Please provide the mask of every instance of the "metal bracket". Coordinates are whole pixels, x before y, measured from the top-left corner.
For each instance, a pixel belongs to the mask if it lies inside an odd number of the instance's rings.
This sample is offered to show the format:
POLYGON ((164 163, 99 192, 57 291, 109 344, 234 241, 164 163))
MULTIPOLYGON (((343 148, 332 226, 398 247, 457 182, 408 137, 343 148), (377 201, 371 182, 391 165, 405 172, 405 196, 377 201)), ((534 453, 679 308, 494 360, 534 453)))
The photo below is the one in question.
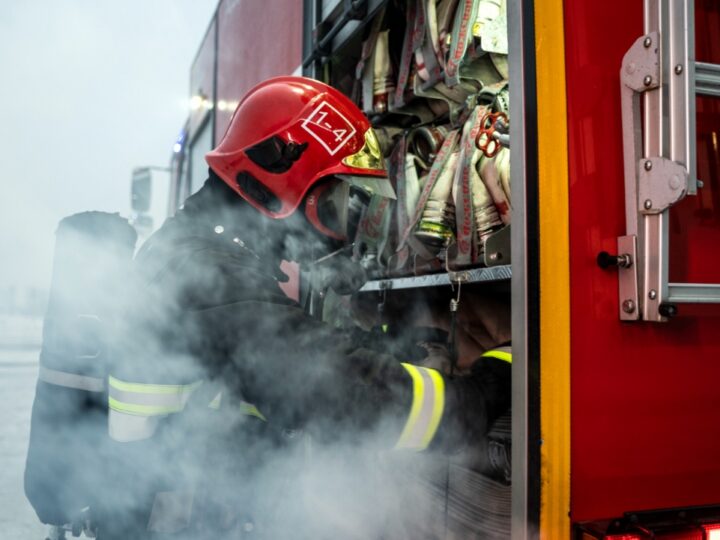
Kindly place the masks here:
POLYGON ((636 235, 638 231, 638 205, 640 204, 638 196, 638 161, 643 155, 642 144, 643 138, 641 97, 646 91, 659 88, 660 82, 660 66, 659 50, 660 44, 658 32, 652 32, 637 39, 624 56, 620 73, 621 83, 621 103, 625 188, 627 235, 636 235))
POLYGON ((629 260, 629 265, 618 265, 619 291, 619 297, 620 301, 619 312, 621 320, 630 321, 635 321, 640 319, 641 309, 638 292, 637 247, 637 238, 634 236, 624 236, 618 237, 617 246, 619 256, 627 256, 629 260))
POLYGON ((641 159, 638 163, 638 211, 643 214, 659 214, 686 196, 688 181, 688 170, 681 164, 659 156, 646 159, 641 159))
POLYGON ((652 32, 637 39, 625 55, 623 59, 621 75, 622 83, 635 92, 641 92, 658 87, 660 83, 660 57, 659 52, 660 40, 657 32, 652 32))
POLYGON ((488 267, 511 264, 511 251, 510 247, 511 233, 511 225, 507 225, 490 236, 486 239, 484 249, 484 264, 488 267))

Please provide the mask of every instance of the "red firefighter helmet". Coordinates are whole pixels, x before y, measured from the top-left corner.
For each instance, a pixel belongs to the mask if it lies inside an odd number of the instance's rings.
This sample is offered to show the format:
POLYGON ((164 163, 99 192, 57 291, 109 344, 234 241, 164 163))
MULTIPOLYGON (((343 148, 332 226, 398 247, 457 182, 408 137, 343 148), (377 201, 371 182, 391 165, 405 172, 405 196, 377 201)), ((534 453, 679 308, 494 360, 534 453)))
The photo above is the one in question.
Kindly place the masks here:
POLYGON ((268 80, 254 87, 241 101, 220 144, 205 156, 207 163, 219 177, 260 212, 273 218, 284 218, 293 213, 311 188, 324 177, 334 176, 363 187, 372 193, 387 194, 392 191, 384 166, 384 160, 376 137, 368 120, 352 101, 331 86, 309 78, 286 76, 268 80))

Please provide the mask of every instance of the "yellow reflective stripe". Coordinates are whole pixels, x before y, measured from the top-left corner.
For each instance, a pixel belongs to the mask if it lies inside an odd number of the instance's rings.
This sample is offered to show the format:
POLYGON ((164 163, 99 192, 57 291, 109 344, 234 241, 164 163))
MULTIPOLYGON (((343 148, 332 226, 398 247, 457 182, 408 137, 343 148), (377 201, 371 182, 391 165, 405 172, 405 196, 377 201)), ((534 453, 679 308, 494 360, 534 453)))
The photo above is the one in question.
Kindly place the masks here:
POLYGON ((400 437, 396 444, 396 448, 402 448, 406 447, 418 419, 422 405, 424 390, 424 386, 422 377, 415 366, 407 363, 400 364, 405 368, 412 378, 413 388, 413 400, 410 413, 400 437))
POLYGON ((512 355, 511 353, 499 350, 492 350, 486 352, 481 355, 482 357, 495 358, 512 364, 512 355))
POLYGON ((112 376, 109 376, 109 386, 122 391, 153 394, 174 394, 194 390, 202 381, 197 381, 191 384, 183 385, 167 385, 157 384, 131 383, 119 380, 112 376))
POLYGON ((131 383, 109 376, 108 401, 109 407, 113 410, 135 415, 152 416, 165 415, 181 411, 192 393, 203 381, 199 381, 184 385, 168 385, 137 383, 131 383))
POLYGON ((255 405, 246 402, 242 402, 240 407, 241 413, 250 416, 255 416, 263 421, 267 422, 266 417, 259 411, 255 405))
POLYGON ((222 392, 219 392, 208 405, 209 408, 217 410, 219 409, 221 404, 222 398, 222 392))
POLYGON ((438 428, 444 408, 444 380, 437 370, 401 363, 412 379, 413 389, 413 399, 410 412, 403 430, 395 446, 398 449, 403 448, 417 450, 424 450, 431 442, 438 428))
POLYGON ((109 396, 108 401, 110 409, 120 412, 143 416, 150 416, 165 415, 177 412, 183 409, 183 405, 171 406, 163 406, 143 405, 121 402, 109 396))

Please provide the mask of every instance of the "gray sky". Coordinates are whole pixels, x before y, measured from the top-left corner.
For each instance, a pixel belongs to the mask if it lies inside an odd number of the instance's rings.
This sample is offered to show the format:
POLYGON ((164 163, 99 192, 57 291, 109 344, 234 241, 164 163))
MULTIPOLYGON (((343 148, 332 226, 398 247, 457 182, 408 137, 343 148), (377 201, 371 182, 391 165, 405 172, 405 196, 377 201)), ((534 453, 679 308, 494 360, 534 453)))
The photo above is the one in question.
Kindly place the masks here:
POLYGON ((168 165, 173 143, 187 116, 190 66, 218 0, 0 0, 0 196, 0 288, 13 284, 46 287, 49 280, 55 227, 60 218, 79 211, 94 210, 128 213, 131 168, 142 165, 168 165))

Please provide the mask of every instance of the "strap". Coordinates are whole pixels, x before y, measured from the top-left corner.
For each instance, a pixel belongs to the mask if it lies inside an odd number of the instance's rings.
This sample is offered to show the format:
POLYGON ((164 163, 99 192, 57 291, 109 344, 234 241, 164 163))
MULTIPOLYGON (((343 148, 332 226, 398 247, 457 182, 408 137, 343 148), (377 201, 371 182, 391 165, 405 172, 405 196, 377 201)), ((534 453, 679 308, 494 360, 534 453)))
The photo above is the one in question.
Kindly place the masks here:
POLYGON ((414 53, 418 77, 425 81, 434 82, 439 80, 441 76, 441 66, 438 61, 437 50, 437 24, 435 0, 419 0, 416 12, 416 22, 415 27, 423 29, 422 36, 415 44, 414 53))
POLYGON ((450 132, 443 143, 432 165, 414 212, 413 216, 402 235, 398 250, 402 249, 407 242, 410 235, 417 224, 422 214, 424 208, 437 181, 447 162, 455 149, 459 134, 459 130, 455 129, 450 132))
MULTIPOLYGON (((248 402, 242 401, 240 403, 240 413, 247 416, 253 416, 263 421, 267 422, 266 418, 259 410, 256 406, 248 402)), ((208 405, 208 408, 215 410, 219 410, 221 406, 222 402, 222 392, 218 392, 208 405)))
POLYGON ((471 33, 471 29, 476 17, 478 4, 477 0, 460 0, 456 13, 455 19, 452 32, 451 50, 445 67, 446 83, 449 86, 454 86, 459 83, 459 69, 466 52, 471 33))
MULTIPOLYGON (((415 194, 419 194, 417 175, 413 163, 407 163, 414 158, 407 151, 407 136, 403 134, 389 158, 389 177, 395 179, 395 184, 397 196, 396 205, 396 219, 397 229, 396 234, 401 234, 406 229, 409 219, 409 212, 415 207, 412 198, 415 194)), ((409 255, 408 249, 402 249, 395 253, 392 262, 392 268, 398 270, 404 268, 409 255)))
POLYGON ((363 111, 367 112, 371 112, 372 108, 373 82, 374 72, 371 66, 367 65, 367 61, 372 57, 385 14, 384 6, 381 11, 375 19, 371 27, 369 35, 362 45, 361 54, 360 58, 356 67, 355 78, 352 94, 353 101, 360 104, 363 111))
POLYGON ((407 173, 406 167, 407 145, 407 136, 403 134, 391 154, 389 160, 389 177, 395 179, 396 183, 397 203, 396 210, 398 230, 404 231, 407 226, 408 217, 406 181, 407 173))
POLYGON ((493 358, 507 362, 512 364, 512 351, 511 347, 499 347, 489 351, 487 351, 480 356, 486 358, 493 358))
POLYGON ((404 37, 397 84, 395 91, 394 102, 395 109, 404 106, 404 93, 409 79, 412 62, 415 50, 419 45, 423 36, 424 27, 418 27, 418 19, 417 15, 418 7, 418 2, 422 2, 422 0, 409 0, 407 4, 406 15, 406 28, 404 37))
POLYGON ((242 402, 240 406, 240 410, 241 414, 248 416, 253 416, 267 423, 266 417, 260 412, 256 406, 250 403, 246 402, 242 402))
POLYGON ((456 235, 458 252, 454 262, 458 264, 469 264, 477 260, 480 251, 474 240, 475 225, 474 220, 473 190, 477 188, 479 180, 472 177, 478 175, 475 166, 480 155, 474 144, 475 138, 480 128, 480 118, 485 107, 475 107, 464 127, 460 145, 460 161, 455 173, 454 186, 457 230, 456 235))
POLYGON ((499 153, 495 156, 490 158, 483 156, 479 163, 478 172, 491 197, 502 224, 511 224, 511 207, 507 192, 509 192, 509 151, 505 148, 501 148, 499 153))
POLYGON ((82 375, 51 369, 41 365, 39 369, 38 378, 40 381, 57 386, 97 393, 102 393, 105 389, 105 382, 103 378, 94 377, 82 375))
MULTIPOLYGON (((453 182, 459 159, 460 151, 456 150, 449 157, 442 171, 434 185, 418 219, 416 234, 421 233, 437 238, 442 238, 443 243, 454 237, 455 216, 454 203, 452 195, 453 182)), ((430 252, 431 259, 436 256, 437 250, 430 252)))
POLYGON ((410 412, 404 428, 395 446, 396 449, 408 449, 418 451, 426 449, 432 440, 438 428, 443 413, 445 400, 445 383, 439 372, 433 369, 415 366, 411 364, 401 363, 411 377, 413 388, 413 399, 410 412))
POLYGON ((436 8, 438 32, 438 38, 439 56, 444 70, 445 63, 449 53, 450 41, 450 33, 456 10, 458 0, 440 0, 436 8))
POLYGON ((372 106, 370 110, 376 113, 382 113, 386 112, 390 103, 391 96, 394 91, 394 84, 390 54, 389 39, 389 30, 379 32, 373 53, 373 87, 372 106))
POLYGON ((222 402, 222 392, 218 392, 208 405, 208 407, 215 410, 219 410, 221 406, 222 402))

